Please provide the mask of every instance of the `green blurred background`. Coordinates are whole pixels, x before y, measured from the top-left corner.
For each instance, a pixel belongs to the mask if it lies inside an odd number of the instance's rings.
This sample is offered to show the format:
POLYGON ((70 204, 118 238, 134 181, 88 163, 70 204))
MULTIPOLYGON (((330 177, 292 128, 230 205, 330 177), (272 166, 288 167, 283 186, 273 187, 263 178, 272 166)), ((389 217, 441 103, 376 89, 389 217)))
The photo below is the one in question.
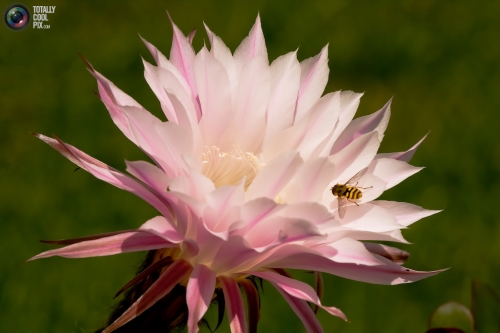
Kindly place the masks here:
MULTIPOLYGON (((357 116, 375 112, 394 95, 393 114, 380 151, 386 152, 406 150, 430 130, 430 134, 411 163, 428 168, 383 195, 383 199, 410 202, 431 209, 444 209, 443 213, 421 220, 403 233, 414 244, 401 247, 412 253, 407 266, 421 271, 452 267, 449 271, 414 284, 398 286, 377 286, 326 275, 325 304, 340 307, 352 322, 345 323, 320 311, 319 318, 327 332, 425 332, 428 317, 434 308, 450 299, 470 305, 470 280, 477 277, 500 288, 500 230, 498 214, 500 187, 499 123, 500 95, 500 1, 340 1, 140 1, 27 1, 23 3, 31 10, 33 5, 56 5, 56 12, 49 17, 50 30, 27 29, 18 33, 0 26, 0 256, 0 332, 90 332, 102 325, 113 304, 112 295, 132 277, 143 253, 76 260, 54 258, 22 264, 24 260, 51 247, 37 242, 41 239, 68 238, 135 227, 156 214, 153 209, 136 197, 97 180, 83 171, 73 172, 75 166, 50 148, 30 135, 30 131, 56 135, 101 160, 123 170, 125 160, 147 159, 112 123, 105 108, 93 94, 97 85, 77 53, 82 53, 97 69, 148 109, 160 117, 159 104, 143 78, 142 56, 152 63, 151 57, 139 38, 138 33, 168 55, 172 32, 164 9, 169 10, 176 23, 187 34, 193 27, 199 31, 194 44, 197 51, 207 40, 202 24, 203 20, 233 50, 248 33, 259 11, 271 60, 300 46, 299 60, 315 55, 325 44, 329 43, 330 80, 326 92, 342 89, 365 92, 357 116)), ((260 332, 304 332, 303 326, 277 292, 265 284, 260 332)), ((219 332, 230 332, 226 322, 219 332)), ((6 8, 10 3, 2 0, 1 7, 6 8)), ((312 276, 301 274, 303 278, 310 281, 312 276)))

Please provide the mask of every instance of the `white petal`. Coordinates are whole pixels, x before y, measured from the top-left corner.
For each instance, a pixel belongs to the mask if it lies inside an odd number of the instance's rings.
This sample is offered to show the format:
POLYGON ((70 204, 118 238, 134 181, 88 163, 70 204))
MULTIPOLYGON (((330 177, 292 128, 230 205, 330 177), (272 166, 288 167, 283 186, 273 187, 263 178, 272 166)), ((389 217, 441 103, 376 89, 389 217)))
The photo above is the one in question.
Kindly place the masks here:
POLYGON ((347 181, 359 171, 368 166, 373 159, 380 145, 380 140, 377 131, 365 134, 357 138, 342 150, 334 155, 329 157, 330 161, 335 164, 335 177, 332 181, 332 183, 338 183, 343 184, 347 181))
POLYGON ((387 127, 390 116, 390 109, 391 99, 382 109, 370 115, 358 118, 350 122, 350 123, 338 138, 331 150, 331 154, 337 153, 357 138, 362 135, 373 131, 377 131, 379 135, 379 139, 382 140, 384 131, 387 127))
POLYGON ((203 116, 199 123, 200 125, 204 142, 208 146, 218 146, 220 138, 229 124, 233 117, 230 86, 227 73, 223 65, 215 58, 213 54, 209 53, 206 48, 203 48, 197 55, 195 61, 195 75, 203 116))
POLYGON ((266 197, 274 199, 293 177, 302 163, 302 160, 297 152, 291 151, 283 153, 272 160, 261 170, 247 190, 246 195, 247 201, 260 197, 266 197))
POLYGON ((372 173, 386 182, 387 182, 387 189, 393 187, 412 175, 423 169, 423 167, 415 167, 405 162, 392 159, 383 158, 381 159, 376 159, 370 164, 368 172, 372 173))
POLYGON ((301 80, 297 100, 294 122, 300 120, 322 95, 328 81, 329 70, 328 65, 328 45, 326 45, 317 56, 305 60, 301 62, 301 80))
POLYGON ((295 51, 279 57, 273 61, 270 67, 272 84, 271 95, 267 109, 267 128, 266 137, 271 138, 276 133, 289 127, 293 124, 293 116, 300 83, 300 74, 301 72, 300 65, 297 59, 297 52, 295 51))
POLYGON ((395 216, 399 224, 406 226, 408 226, 417 221, 423 218, 440 212, 442 210, 428 210, 418 206, 412 204, 401 202, 387 201, 381 200, 378 200, 371 203, 373 204, 382 207, 387 210, 395 216))

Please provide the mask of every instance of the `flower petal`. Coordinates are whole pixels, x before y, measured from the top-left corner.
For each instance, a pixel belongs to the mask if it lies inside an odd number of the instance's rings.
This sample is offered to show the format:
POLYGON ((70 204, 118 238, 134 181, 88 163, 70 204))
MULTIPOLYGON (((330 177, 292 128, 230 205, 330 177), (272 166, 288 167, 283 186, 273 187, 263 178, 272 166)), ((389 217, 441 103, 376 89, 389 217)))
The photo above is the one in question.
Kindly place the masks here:
POLYGON ((247 202, 258 197, 266 197, 274 199, 292 178, 303 162, 299 154, 293 151, 287 151, 289 152, 284 152, 273 159, 260 171, 246 192, 247 202))
POLYGON ((144 161, 126 161, 127 169, 125 170, 135 177, 153 188, 160 193, 164 192, 168 187, 170 180, 168 176, 159 168, 156 166, 144 161))
POLYGON ((343 184, 346 182, 359 171, 368 166, 373 159, 380 144, 380 139, 377 132, 375 131, 360 136, 339 152, 329 157, 329 159, 335 166, 335 177, 330 181, 332 186, 337 183, 343 184))
MULTIPOLYGON (((192 92, 192 96, 197 97, 197 87, 195 81, 193 69, 193 65, 195 61, 195 54, 194 50, 192 46, 188 40, 174 23, 169 14, 169 18, 172 25, 173 31, 173 36, 171 49, 170 54, 170 60, 175 67, 177 68, 188 84, 192 92)), ((200 119, 201 115, 200 113, 197 118, 200 119)))
POLYGON ((253 26, 249 33, 248 37, 243 40, 237 48, 234 53, 234 58, 238 64, 240 68, 254 57, 258 55, 263 55, 267 60, 267 50, 263 33, 260 19, 260 15, 257 15, 256 21, 253 26))
POLYGON ((179 259, 173 262, 140 298, 127 309, 124 313, 101 333, 109 333, 117 329, 138 316, 148 309, 168 293, 191 272, 192 266, 186 261, 182 259, 179 259))
POLYGON ((187 324, 189 333, 196 333, 199 331, 198 322, 202 319, 210 304, 215 287, 216 279, 215 273, 206 266, 201 264, 199 264, 194 267, 188 282, 186 292, 186 297, 189 315, 187 324))
POLYGON ((286 150, 295 150, 299 151, 303 159, 308 159, 322 141, 328 136, 338 119, 340 108, 340 92, 324 95, 301 120, 295 121, 294 125, 278 134, 271 140, 267 142, 264 148, 264 152, 266 156, 274 156, 281 151, 286 150))
POLYGON ((301 73, 300 86, 297 98, 296 107, 294 118, 294 124, 305 116, 306 112, 311 108, 322 95, 328 81, 329 72, 328 63, 328 45, 326 45, 319 54, 314 57, 308 58, 300 63, 301 69, 301 73))
POLYGON ((162 216, 158 216, 151 219, 144 223, 138 230, 143 230, 154 234, 163 238, 167 241, 171 243, 179 243, 184 241, 184 237, 177 231, 175 226, 164 217, 162 216))
POLYGON ((218 279, 222 286, 223 291, 226 304, 227 312, 231 330, 231 333, 247 333, 247 326, 245 313, 245 309, 242 297, 237 282, 232 278, 224 276, 219 276, 218 279))
POLYGON ((404 264, 408 258, 410 254, 408 252, 392 247, 381 244, 366 242, 364 245, 366 249, 372 253, 377 254, 387 259, 391 260, 391 261, 400 265, 404 264))
POLYGON ((372 204, 379 206, 385 209, 395 216, 399 224, 404 226, 408 226, 417 221, 425 217, 441 212, 441 210, 428 210, 423 208, 416 205, 411 204, 402 202, 386 201, 382 200, 372 201, 372 204))
POLYGON ((378 154, 377 153, 376 158, 387 158, 394 159, 402 161, 409 163, 409 162, 415 153, 417 149, 420 145, 425 139, 428 135, 430 133, 427 133, 423 138, 412 147, 408 150, 404 152, 388 153, 384 153, 378 154))
POLYGON ((325 157, 331 155, 331 149, 337 139, 348 125, 354 116, 360 101, 360 98, 364 95, 361 93, 355 93, 351 91, 340 91, 340 112, 337 123, 335 125, 332 129, 329 135, 323 141, 315 150, 312 154, 312 156, 318 156, 325 157))
POLYGON ((41 253, 29 259, 28 261, 55 256, 70 258, 82 258, 112 255, 122 253, 142 251, 171 247, 175 247, 176 245, 165 240, 165 239, 150 233, 144 232, 134 231, 119 234, 107 237, 79 242, 62 248, 51 250, 41 253))
POLYGON ((385 104, 383 108, 372 114, 352 120, 336 141, 331 150, 331 154, 334 154, 340 151, 360 136, 374 131, 378 131, 379 139, 381 140, 389 122, 391 100, 385 104))
POLYGON ((288 256, 276 261, 267 263, 268 267, 279 268, 298 269, 319 271, 353 280, 376 284, 388 284, 393 285, 414 282, 437 274, 445 270, 441 270, 426 272, 416 271, 398 265, 387 259, 377 255, 373 254, 382 264, 369 266, 353 264, 337 263, 327 258, 317 255, 309 253, 288 256))
POLYGON ((300 299, 291 296, 277 285, 272 285, 277 289, 293 310, 302 322, 305 328, 307 333, 322 333, 324 332, 315 314, 311 308, 308 303, 300 299))
MULTIPOLYGON (((210 146, 218 146, 220 138, 231 121, 233 116, 232 110, 231 91, 228 75, 223 65, 222 65, 204 46, 196 56, 194 64, 195 68, 195 75, 203 116, 199 123, 205 145, 210 146)), ((225 147, 219 147, 224 149, 225 147)))
POLYGON ((51 146, 71 161, 97 178, 107 182, 119 188, 135 194, 153 206, 163 215, 168 218, 173 218, 169 207, 169 203, 163 200, 159 194, 153 189, 146 185, 142 184, 130 177, 110 167, 102 162, 95 159, 72 146, 65 143, 58 139, 53 139, 40 134, 34 134, 35 136, 51 146))
POLYGON ((273 61, 270 67, 271 77, 271 94, 267 108, 266 119, 267 128, 266 129, 266 140, 271 138, 280 131, 292 126, 293 122, 293 113, 295 106, 300 83, 300 72, 301 74, 300 64, 297 59, 297 51, 295 51, 279 57, 273 61))
POLYGON ((407 178, 425 168, 422 167, 416 167, 409 164, 403 161, 396 160, 392 159, 383 158, 379 159, 375 159, 369 166, 368 173, 372 173, 386 182, 387 182, 387 189, 391 188, 401 182, 407 178))
POLYGON ((249 322, 249 333, 257 333, 257 328, 260 317, 260 299, 258 291, 255 285, 248 279, 245 279, 239 282, 239 284, 243 289, 245 291, 247 303, 249 322))
POLYGON ((319 306, 324 309, 331 314, 339 317, 347 321, 347 319, 341 310, 333 307, 326 307, 322 305, 317 295, 312 287, 305 283, 279 274, 271 271, 262 271, 260 272, 248 272, 248 273, 262 278, 268 281, 285 292, 291 296, 314 304, 319 306))

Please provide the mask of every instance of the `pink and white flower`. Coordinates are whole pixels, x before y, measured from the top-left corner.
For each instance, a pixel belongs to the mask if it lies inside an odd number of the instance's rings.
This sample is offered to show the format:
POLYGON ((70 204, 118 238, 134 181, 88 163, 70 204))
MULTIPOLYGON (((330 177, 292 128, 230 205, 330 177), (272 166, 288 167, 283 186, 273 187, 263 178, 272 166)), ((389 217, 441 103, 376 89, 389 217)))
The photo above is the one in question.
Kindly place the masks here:
POLYGON ((258 16, 255 25, 233 54, 218 36, 206 27, 211 49, 204 47, 196 54, 191 44, 193 34, 186 38, 173 22, 174 35, 169 60, 149 42, 144 41, 156 62, 156 66, 144 61, 146 80, 157 97, 168 121, 159 120, 89 65, 90 72, 97 80, 99 95, 119 129, 149 156, 154 163, 141 161, 127 162, 127 175, 95 159, 57 138, 34 134, 92 175, 117 187, 135 194, 156 208, 160 214, 135 229, 58 242, 67 246, 41 253, 30 260, 55 256, 74 258, 104 256, 133 251, 154 250, 167 251, 171 259, 160 278, 118 319, 103 332, 111 332, 139 315, 168 293, 178 284, 186 285, 186 298, 189 312, 188 331, 194 333, 213 298, 215 289, 222 289, 232 332, 255 332, 258 318, 257 290, 247 278, 254 276, 268 281, 280 292, 303 322, 308 332, 323 332, 309 302, 346 321, 345 315, 337 308, 324 306, 312 287, 289 276, 284 269, 309 270, 328 273, 354 280, 379 284, 398 284, 416 281, 439 273, 410 270, 401 266, 409 254, 395 248, 366 241, 389 241, 406 243, 400 231, 418 220, 437 212, 406 203, 376 200, 382 193, 420 170, 408 163, 421 141, 406 152, 377 154, 390 114, 390 101, 374 114, 352 120, 362 95, 347 90, 323 94, 329 75, 327 46, 317 56, 298 62, 296 50, 280 57, 269 64, 263 32, 258 16), (344 183, 363 168, 368 168, 358 186, 367 188, 356 204, 350 202, 344 219, 337 217, 337 199, 331 192, 332 185, 344 183), (251 325, 248 329, 245 308, 238 284, 246 291, 251 325))

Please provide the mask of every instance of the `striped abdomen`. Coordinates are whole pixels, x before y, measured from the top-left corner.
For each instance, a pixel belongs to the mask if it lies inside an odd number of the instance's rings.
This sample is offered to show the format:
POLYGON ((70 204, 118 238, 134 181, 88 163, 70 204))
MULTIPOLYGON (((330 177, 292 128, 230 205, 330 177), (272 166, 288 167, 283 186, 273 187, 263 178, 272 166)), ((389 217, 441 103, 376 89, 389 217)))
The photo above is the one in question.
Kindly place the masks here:
POLYGON ((332 194, 340 198, 346 198, 351 200, 360 199, 362 196, 362 192, 358 189, 356 187, 347 185, 337 184, 332 189, 332 194))

